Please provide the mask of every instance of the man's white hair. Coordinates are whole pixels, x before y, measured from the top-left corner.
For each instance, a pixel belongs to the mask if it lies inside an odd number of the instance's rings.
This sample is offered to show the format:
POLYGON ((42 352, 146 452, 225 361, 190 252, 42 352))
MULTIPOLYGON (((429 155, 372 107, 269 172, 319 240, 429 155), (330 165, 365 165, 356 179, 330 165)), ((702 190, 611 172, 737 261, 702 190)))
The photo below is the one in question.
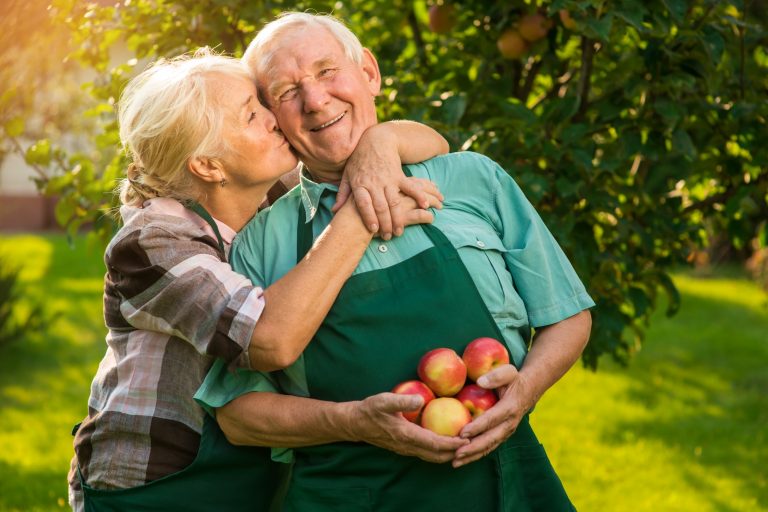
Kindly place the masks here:
POLYGON ((299 32, 302 28, 310 26, 321 27, 325 29, 340 43, 347 57, 357 64, 361 64, 363 59, 363 46, 355 34, 339 20, 331 15, 315 14, 299 12, 287 12, 280 14, 278 18, 264 26, 250 44, 243 56, 243 60, 252 72, 260 79, 271 66, 271 62, 283 36, 299 32))

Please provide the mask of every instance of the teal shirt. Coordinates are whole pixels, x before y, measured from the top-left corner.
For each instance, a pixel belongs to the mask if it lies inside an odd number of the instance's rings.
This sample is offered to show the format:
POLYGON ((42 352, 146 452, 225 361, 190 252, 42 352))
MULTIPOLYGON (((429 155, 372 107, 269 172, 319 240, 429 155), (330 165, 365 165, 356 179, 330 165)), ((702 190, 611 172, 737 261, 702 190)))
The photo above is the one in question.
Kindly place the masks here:
MULTIPOLYGON (((515 364, 520 368, 526 355, 531 329, 556 323, 595 305, 565 255, 537 213, 512 178, 495 162, 477 153, 464 152, 445 155, 417 164, 407 166, 413 176, 429 179, 437 185, 445 197, 442 210, 434 210, 434 226, 441 230, 456 248, 501 332, 515 364)), ((230 256, 231 266, 265 288, 287 273, 296 263, 298 208, 302 207, 316 237, 331 221, 337 187, 326 183, 318 184, 302 174, 300 184, 269 208, 252 219, 233 241, 230 256)), ((268 374, 243 370, 231 372, 219 361, 215 363, 195 397, 207 409, 220 407, 241 394, 252 391, 269 391, 308 396, 303 357, 284 371, 268 374)), ((355 270, 356 274, 389 267, 405 260, 431 247, 432 243, 420 227, 411 225, 401 236, 388 241, 373 239, 355 270)), ((286 456, 276 452, 272 455, 279 459, 286 456)))

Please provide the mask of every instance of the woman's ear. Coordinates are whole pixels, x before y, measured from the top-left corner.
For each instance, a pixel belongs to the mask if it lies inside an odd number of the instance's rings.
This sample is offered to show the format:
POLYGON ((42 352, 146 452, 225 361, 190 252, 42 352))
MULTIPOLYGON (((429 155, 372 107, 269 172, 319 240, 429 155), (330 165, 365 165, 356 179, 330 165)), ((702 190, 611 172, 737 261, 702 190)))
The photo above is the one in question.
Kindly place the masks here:
POLYGON ((208 183, 220 183, 225 180, 225 175, 223 167, 217 159, 205 157, 193 157, 188 162, 188 169, 191 174, 201 180, 208 183))

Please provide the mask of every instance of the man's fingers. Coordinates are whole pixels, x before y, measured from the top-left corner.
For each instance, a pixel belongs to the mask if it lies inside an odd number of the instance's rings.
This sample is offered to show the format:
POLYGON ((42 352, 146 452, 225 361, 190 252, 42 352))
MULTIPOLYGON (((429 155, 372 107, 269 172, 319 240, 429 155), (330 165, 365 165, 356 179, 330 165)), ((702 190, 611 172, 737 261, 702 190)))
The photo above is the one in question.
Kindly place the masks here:
POLYGON ((426 210, 412 210, 407 212, 405 216, 405 224, 409 226, 416 224, 431 224, 434 220, 434 215, 430 212, 426 210))
POLYGON ((457 450, 453 464, 456 468, 478 460, 487 455, 497 448, 511 434, 508 430, 506 425, 500 425, 476 438, 469 444, 457 450))
POLYGON ((372 406, 378 411, 383 413, 392 414, 405 411, 412 411, 417 409, 423 405, 423 398, 419 395, 388 393, 381 393, 370 398, 372 406))
POLYGON ((477 380, 477 384, 482 387, 488 389, 493 389, 508 385, 515 381, 518 377, 519 373, 515 366, 510 364, 506 364, 497 367, 482 376, 477 380))
POLYGON ((472 439, 488 431, 493 429, 504 422, 508 417, 508 412, 504 403, 500 401, 478 417, 465 426, 464 426, 459 435, 463 438, 472 439))

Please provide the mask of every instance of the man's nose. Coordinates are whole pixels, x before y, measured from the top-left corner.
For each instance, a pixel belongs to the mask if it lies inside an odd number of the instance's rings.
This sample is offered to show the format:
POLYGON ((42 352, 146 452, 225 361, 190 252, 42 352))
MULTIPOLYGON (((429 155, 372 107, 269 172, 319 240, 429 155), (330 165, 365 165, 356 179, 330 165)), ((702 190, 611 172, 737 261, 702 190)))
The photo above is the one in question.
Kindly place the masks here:
POLYGON ((302 94, 303 92, 304 113, 309 113, 322 111, 327 103, 329 102, 330 96, 322 83, 314 82, 304 83, 302 94))

